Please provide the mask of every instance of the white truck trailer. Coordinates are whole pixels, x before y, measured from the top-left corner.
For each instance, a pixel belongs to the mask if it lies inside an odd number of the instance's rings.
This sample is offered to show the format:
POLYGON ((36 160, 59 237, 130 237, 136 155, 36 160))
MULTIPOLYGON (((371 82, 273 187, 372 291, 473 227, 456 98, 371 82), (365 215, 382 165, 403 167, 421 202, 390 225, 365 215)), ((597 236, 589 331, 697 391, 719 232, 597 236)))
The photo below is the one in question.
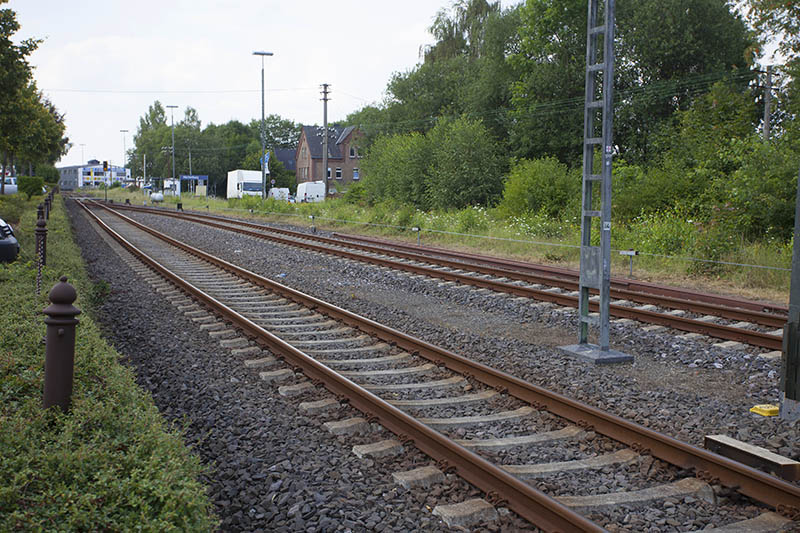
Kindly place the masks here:
POLYGON ((305 182, 298 184, 296 198, 296 202, 323 202, 325 199, 325 183, 322 181, 314 181, 312 182, 305 182))
POLYGON ((227 198, 241 198, 244 196, 261 196, 262 192, 262 175, 261 171, 253 170, 244 170, 238 169, 228 172, 227 185, 227 198))

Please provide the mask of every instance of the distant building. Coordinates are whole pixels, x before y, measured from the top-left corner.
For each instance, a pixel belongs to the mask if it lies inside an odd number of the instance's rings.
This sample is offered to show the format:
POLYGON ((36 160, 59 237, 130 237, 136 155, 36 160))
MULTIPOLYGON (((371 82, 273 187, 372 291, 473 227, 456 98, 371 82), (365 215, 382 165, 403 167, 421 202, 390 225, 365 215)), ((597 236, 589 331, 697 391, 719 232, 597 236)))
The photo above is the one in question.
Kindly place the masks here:
POLYGON ((360 179, 360 158, 355 141, 362 136, 361 132, 353 126, 344 127, 328 126, 328 168, 326 173, 322 169, 323 153, 323 128, 318 126, 303 126, 295 155, 297 183, 320 181, 328 177, 330 193, 336 192, 338 185, 345 186, 360 179))
POLYGON ((91 160, 87 164, 62 167, 58 168, 60 175, 59 184, 60 190, 72 190, 84 187, 96 187, 105 182, 109 186, 114 182, 129 182, 131 178, 130 173, 130 169, 112 165, 109 171, 104 172, 102 163, 96 160, 91 160))
POLYGON ((296 175, 296 149, 292 148, 276 148, 272 151, 274 151, 276 159, 281 162, 286 170, 296 175))

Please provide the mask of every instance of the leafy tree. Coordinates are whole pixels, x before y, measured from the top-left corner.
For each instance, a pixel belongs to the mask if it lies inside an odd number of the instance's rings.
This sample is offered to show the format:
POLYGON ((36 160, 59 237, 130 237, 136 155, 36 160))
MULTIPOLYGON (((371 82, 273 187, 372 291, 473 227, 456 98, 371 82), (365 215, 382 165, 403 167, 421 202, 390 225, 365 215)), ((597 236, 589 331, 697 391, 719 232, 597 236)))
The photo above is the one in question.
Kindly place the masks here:
MULTIPOLYGON (((15 44, 13 37, 20 27, 17 21, 15 12, 10 9, 0 9, 0 153, 2 153, 2 168, 0 174, 4 175, 9 160, 18 149, 19 144, 17 138, 22 126, 21 119, 14 113, 24 104, 19 101, 21 97, 20 93, 27 87, 32 77, 31 69, 26 58, 37 48, 41 41, 34 39, 27 39, 15 44)), ((0 180, 0 195, 4 190, 4 180, 0 180)), ((0 0, 0 5, 7 3, 7 0, 0 0)))
POLYGON ((800 54, 800 3, 794 1, 780 0, 746 0, 744 4, 747 10, 748 18, 764 39, 777 41, 780 50, 791 60, 796 59, 800 54))
POLYGON ((451 121, 443 120, 426 135, 431 147, 432 163, 426 187, 431 207, 444 209, 493 204, 498 199, 502 191, 505 162, 500 156, 500 147, 482 122, 463 118, 451 121))
POLYGON ((364 176, 363 185, 367 198, 374 202, 387 199, 399 203, 406 203, 421 207, 430 207, 430 202, 426 195, 426 184, 428 180, 431 155, 430 144, 423 134, 413 133, 379 137, 371 147, 366 157, 362 162, 362 169, 364 176))
MULTIPOLYGON (((615 140, 626 157, 636 162, 645 161, 652 149, 653 135, 675 110, 688 108, 695 96, 702 93, 716 80, 738 70, 745 70, 736 74, 745 83, 752 77, 747 71, 753 40, 741 18, 733 12, 725 0, 643 0, 620 3, 617 15, 615 140)), ((577 163, 581 156, 585 75, 586 19, 586 2, 582 0, 528 0, 521 10, 520 52, 509 59, 519 72, 519 80, 514 84, 511 141, 515 154, 524 157, 557 156, 561 161, 577 163)))

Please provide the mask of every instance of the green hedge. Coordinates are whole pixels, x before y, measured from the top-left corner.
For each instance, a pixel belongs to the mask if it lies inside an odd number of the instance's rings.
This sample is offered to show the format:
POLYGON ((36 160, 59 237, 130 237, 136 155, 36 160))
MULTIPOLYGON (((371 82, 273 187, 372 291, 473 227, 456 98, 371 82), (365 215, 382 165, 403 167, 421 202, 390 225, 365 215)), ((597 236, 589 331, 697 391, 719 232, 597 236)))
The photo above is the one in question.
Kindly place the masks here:
POLYGON ((120 355, 103 340, 99 327, 91 318, 91 295, 97 293, 88 279, 61 202, 57 200, 48 225, 48 267, 44 269, 42 295, 35 296, 35 268, 32 258, 35 206, 31 202, 16 230, 23 250, 17 262, 0 266, 0 478, 0 531, 72 531, 76 530, 211 531, 217 526, 204 486, 197 480, 204 468, 182 443, 181 435, 164 421, 147 393, 138 388, 131 371, 119 363, 120 355), (67 276, 80 295, 75 305, 83 310, 78 327, 72 408, 66 416, 57 409, 42 410, 44 343, 45 326, 40 312, 47 305, 47 292, 62 274, 67 276))

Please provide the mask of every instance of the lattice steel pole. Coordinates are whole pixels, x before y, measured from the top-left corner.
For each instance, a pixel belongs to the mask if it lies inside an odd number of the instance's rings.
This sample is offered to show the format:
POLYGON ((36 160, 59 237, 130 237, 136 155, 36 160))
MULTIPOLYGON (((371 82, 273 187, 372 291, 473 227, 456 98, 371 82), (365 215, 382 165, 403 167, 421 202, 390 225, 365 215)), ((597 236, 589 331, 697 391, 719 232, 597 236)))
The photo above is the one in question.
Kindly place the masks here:
POLYGON ((578 344, 562 347, 564 352, 598 363, 606 363, 632 361, 632 356, 610 349, 609 305, 610 301, 610 265, 612 166, 614 152, 613 135, 614 46, 615 12, 615 0, 589 0, 588 8, 583 157, 580 269, 578 316, 579 323, 578 344), (595 219, 600 223, 600 246, 593 246, 592 230, 595 219), (601 152, 602 166, 600 174, 594 174, 594 163, 595 151, 599 147, 601 152), (590 325, 599 329, 599 342, 596 346, 589 343, 590 325), (593 290, 599 294, 597 314, 589 313, 593 290), (599 188, 600 209, 595 208, 595 185, 599 188))

